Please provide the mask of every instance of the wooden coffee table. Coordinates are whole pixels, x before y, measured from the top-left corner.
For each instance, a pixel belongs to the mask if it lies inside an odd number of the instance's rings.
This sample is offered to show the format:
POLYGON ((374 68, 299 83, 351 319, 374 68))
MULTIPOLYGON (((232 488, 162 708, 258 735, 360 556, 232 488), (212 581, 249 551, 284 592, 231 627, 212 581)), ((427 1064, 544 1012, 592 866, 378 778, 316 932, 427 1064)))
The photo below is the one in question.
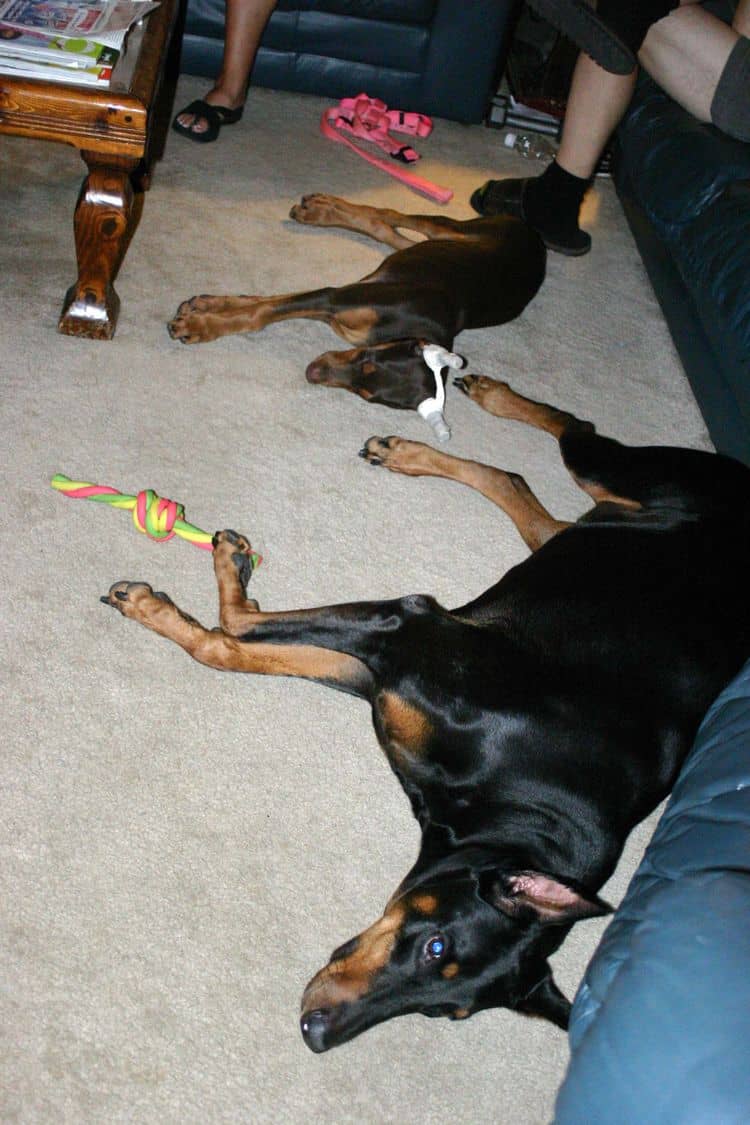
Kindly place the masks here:
POLYGON ((113 284, 139 217, 153 157, 155 108, 161 88, 178 7, 177 0, 161 0, 160 7, 147 16, 141 27, 130 30, 127 50, 115 68, 109 89, 95 89, 15 77, 0 72, 0 132, 69 144, 78 148, 88 169, 75 210, 74 223, 78 278, 66 294, 58 327, 61 333, 105 340, 114 335, 120 303, 113 284))

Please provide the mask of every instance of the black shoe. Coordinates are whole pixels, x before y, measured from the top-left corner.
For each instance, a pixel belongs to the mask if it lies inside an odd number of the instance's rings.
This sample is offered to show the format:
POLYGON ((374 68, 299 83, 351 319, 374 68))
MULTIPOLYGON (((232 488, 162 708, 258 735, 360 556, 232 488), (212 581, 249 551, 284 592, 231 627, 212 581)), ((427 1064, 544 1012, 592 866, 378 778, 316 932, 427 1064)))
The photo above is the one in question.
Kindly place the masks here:
POLYGON ((527 185, 537 178, 533 177, 520 179, 489 180, 470 196, 470 205, 480 216, 508 215, 522 219, 539 234, 548 249, 569 256, 582 256, 591 250, 591 238, 589 234, 581 230, 575 221, 565 222, 551 218, 534 221, 527 216, 524 207, 524 193, 527 185))
POLYGON ((636 54, 584 0, 528 0, 529 6, 554 27, 565 35, 604 69, 612 73, 622 75, 630 74, 637 64, 636 54))

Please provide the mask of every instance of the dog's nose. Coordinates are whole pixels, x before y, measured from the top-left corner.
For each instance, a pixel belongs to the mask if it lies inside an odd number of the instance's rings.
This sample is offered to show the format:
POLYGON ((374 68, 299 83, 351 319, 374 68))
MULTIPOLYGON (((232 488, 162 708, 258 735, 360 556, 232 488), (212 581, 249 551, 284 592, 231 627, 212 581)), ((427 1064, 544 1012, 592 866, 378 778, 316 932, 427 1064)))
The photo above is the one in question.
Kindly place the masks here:
POLYGON ((323 369, 321 365, 314 361, 307 366, 305 374, 307 381, 311 383, 317 383, 321 382, 323 375, 323 369))
POLYGON ((318 1053, 324 1052, 327 1048, 326 1037, 330 1021, 330 1011, 322 1009, 315 1009, 302 1015, 300 1025, 303 1038, 306 1044, 313 1052, 318 1053))

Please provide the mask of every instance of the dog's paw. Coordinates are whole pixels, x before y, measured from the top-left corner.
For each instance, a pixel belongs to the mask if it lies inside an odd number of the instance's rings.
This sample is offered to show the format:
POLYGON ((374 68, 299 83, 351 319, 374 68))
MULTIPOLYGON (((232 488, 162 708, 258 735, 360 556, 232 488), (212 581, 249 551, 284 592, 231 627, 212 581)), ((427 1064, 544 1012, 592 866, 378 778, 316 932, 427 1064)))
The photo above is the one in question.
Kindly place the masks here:
POLYGON ((247 538, 231 529, 224 529, 215 533, 212 540, 214 551, 214 567, 221 567, 229 564, 234 567, 244 589, 247 586, 258 558, 247 538))
POLYGON ((421 475, 429 470, 429 464, 436 454, 431 447, 423 443, 392 436, 383 438, 375 436, 367 440, 359 455, 373 466, 382 466, 393 472, 409 475, 421 475))
POLYGON ((192 297, 180 304, 174 317, 167 325, 168 332, 171 337, 185 344, 192 344, 212 341, 221 334, 214 319, 225 311, 226 298, 206 295, 192 297))
POLYGON ((153 599, 171 604, 171 599, 165 594, 161 592, 154 592, 152 588, 148 583, 123 580, 112 585, 107 594, 100 598, 101 602, 116 609, 125 616, 133 618, 138 617, 146 602, 152 603, 153 599))
POLYGON ((342 215, 347 206, 345 202, 333 196, 321 193, 312 193, 302 197, 299 203, 295 204, 290 211, 290 218, 297 222, 302 224, 323 226, 334 225, 342 215))
POLYGON ((508 395, 513 393, 507 383, 482 375, 467 375, 456 377, 453 381, 455 386, 481 407, 492 411, 494 407, 497 411, 508 395))

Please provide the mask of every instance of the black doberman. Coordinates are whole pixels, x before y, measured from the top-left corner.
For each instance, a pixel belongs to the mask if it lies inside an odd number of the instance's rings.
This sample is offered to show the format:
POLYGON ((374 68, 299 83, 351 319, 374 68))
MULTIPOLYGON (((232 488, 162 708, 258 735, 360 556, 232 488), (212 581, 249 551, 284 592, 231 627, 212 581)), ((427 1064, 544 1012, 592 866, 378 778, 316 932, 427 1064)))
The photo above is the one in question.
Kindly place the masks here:
POLYGON ((370 236, 396 250, 371 274, 353 284, 279 296, 199 296, 182 303, 168 328, 171 335, 185 343, 205 342, 230 333, 257 331, 276 321, 292 318, 323 320, 354 348, 321 355, 308 366, 306 376, 310 382, 349 390, 363 399, 395 408, 413 409, 435 393, 435 375, 421 357, 424 342, 451 349, 455 337, 461 330, 499 325, 517 317, 537 292, 545 277, 546 251, 540 237, 519 219, 506 216, 461 221, 442 216, 422 216, 358 205, 327 195, 309 195, 291 209, 290 217, 302 224, 340 227, 370 236), (411 230, 426 241, 411 241, 402 231, 411 230))
POLYGON ((145 583, 118 582, 102 600, 181 646, 195 659, 213 668, 303 677, 358 695, 370 703, 376 734, 423 830, 419 856, 378 921, 338 950, 307 986, 302 1001, 302 1034, 313 1051, 323 1051, 392 1016, 412 1012, 461 1018, 490 1006, 504 1006, 567 1025, 569 1004, 553 981, 548 961, 575 921, 608 911, 597 894, 614 869, 629 831, 668 793, 707 706, 750 654, 750 469, 724 456, 674 447, 626 447, 561 411, 523 398, 495 380, 469 375, 457 383, 488 412, 534 424, 557 437, 566 468, 596 503, 573 525, 554 520, 518 475, 450 456, 427 445, 394 438, 370 438, 361 454, 371 463, 399 473, 449 478, 478 490, 511 516, 532 553, 474 601, 450 611, 423 595, 284 613, 262 612, 244 594, 250 569, 248 541, 231 531, 216 533, 214 559, 220 599, 220 628, 208 631, 145 583))

